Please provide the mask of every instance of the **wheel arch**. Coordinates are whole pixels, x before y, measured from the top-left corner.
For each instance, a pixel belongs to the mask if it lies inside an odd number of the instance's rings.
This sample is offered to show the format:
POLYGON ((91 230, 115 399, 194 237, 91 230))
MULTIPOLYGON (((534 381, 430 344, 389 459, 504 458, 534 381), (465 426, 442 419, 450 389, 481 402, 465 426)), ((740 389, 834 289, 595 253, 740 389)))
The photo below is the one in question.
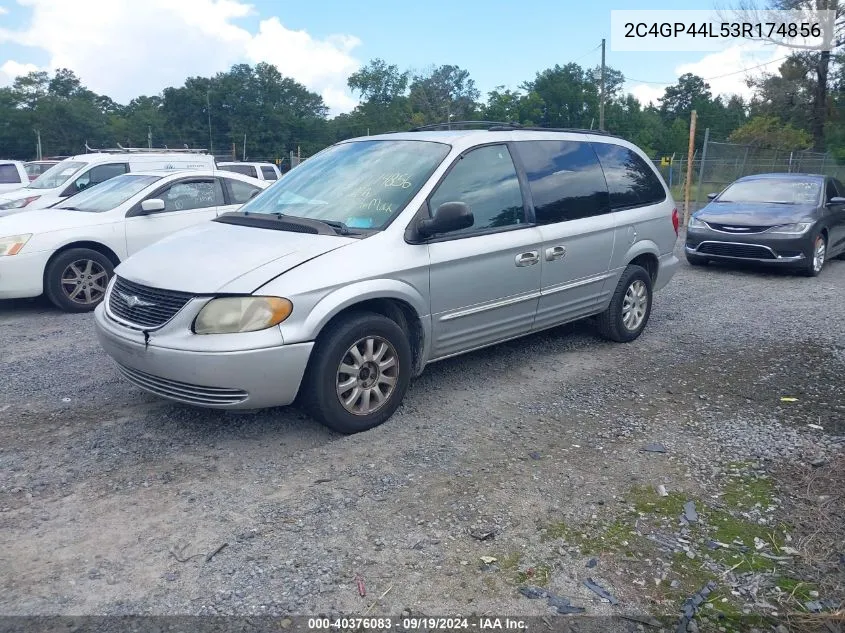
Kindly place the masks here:
POLYGON ((428 315, 427 303, 421 294, 409 284, 395 280, 370 280, 338 289, 321 299, 310 311, 297 337, 306 340, 319 340, 320 335, 329 330, 337 320, 355 312, 368 311, 380 314, 394 321, 406 332, 412 353, 413 376, 421 373, 427 359, 430 337, 430 319, 428 315))

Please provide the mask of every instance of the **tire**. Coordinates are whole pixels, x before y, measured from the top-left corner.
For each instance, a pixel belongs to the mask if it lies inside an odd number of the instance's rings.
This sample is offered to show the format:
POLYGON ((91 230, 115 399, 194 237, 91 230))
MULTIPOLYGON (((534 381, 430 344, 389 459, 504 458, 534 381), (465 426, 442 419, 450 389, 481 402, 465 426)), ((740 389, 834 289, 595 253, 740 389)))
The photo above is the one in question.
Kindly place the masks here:
POLYGON ((700 255, 698 255, 687 253, 686 258, 690 265, 695 266, 705 266, 709 263, 709 259, 700 255))
POLYGON ((598 315, 597 322, 598 331, 604 338, 618 342, 629 342, 635 340, 641 333, 649 320, 653 297, 651 277, 645 269, 637 265, 629 265, 622 273, 607 310, 598 315), (633 315, 639 315, 634 328, 626 325, 627 306, 634 300, 633 315), (641 305, 644 299, 645 305, 641 305))
POLYGON ((813 241, 813 246, 809 252, 805 254, 805 262, 801 272, 806 276, 813 277, 819 275, 826 261, 827 249, 827 240, 824 234, 820 232, 813 241), (820 254, 820 262, 818 258, 820 254))
POLYGON ((45 273, 45 292, 50 301, 60 309, 67 312, 87 312, 93 310, 104 298, 107 285, 113 274, 114 267, 109 258, 99 252, 85 248, 73 248, 61 253, 49 263, 45 273))
POLYGON ((347 316, 332 324, 330 329, 319 337, 306 373, 300 400, 311 416, 328 427, 340 433, 349 434, 365 431, 381 424, 391 417, 401 403, 409 384, 411 372, 411 351, 407 335, 399 325, 390 319, 375 313, 359 312, 347 316), (376 369, 375 360, 386 362, 391 355, 395 363, 387 368, 376 369), (373 409, 372 398, 377 390, 385 400, 373 409), (355 396, 357 390, 361 394, 346 407, 341 400, 341 394, 348 400, 355 396), (341 365, 360 370, 357 375, 341 371, 341 365), (362 362, 355 359, 350 352, 353 346, 357 346, 362 362), (370 400, 370 413, 364 412, 366 400, 370 400), (373 351, 368 353, 367 341, 373 341, 373 351), (350 386, 339 394, 344 383, 350 386), (364 396, 363 389, 369 392, 371 396, 364 396))

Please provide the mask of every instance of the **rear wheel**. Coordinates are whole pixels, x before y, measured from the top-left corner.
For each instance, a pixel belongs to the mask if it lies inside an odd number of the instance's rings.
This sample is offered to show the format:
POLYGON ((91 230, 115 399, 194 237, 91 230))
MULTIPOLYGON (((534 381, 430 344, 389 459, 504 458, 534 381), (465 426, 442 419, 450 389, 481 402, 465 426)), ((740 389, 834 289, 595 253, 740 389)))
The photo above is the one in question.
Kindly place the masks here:
POLYGON ((811 251, 805 254, 805 265, 803 271, 806 276, 817 276, 821 271, 826 261, 827 249, 827 241, 824 234, 820 234, 815 238, 811 251))
POLYGON ((686 256, 687 261, 693 266, 705 266, 709 263, 709 259, 705 257, 699 255, 687 253, 686 256))
POLYGON ((303 386, 302 401, 309 413, 320 422, 340 433, 350 434, 370 429, 385 422, 395 411, 401 403, 409 384, 411 369, 411 350, 406 334, 395 322, 379 314, 362 312, 345 317, 331 326, 331 330, 318 340, 303 386))
POLYGON ((608 309, 598 316, 597 323, 599 333, 605 338, 619 342, 631 342, 639 336, 645 327, 649 319, 652 302, 652 281, 648 272, 643 268, 637 265, 629 265, 623 272, 615 290, 608 309))
POLYGON ((74 248, 61 253, 49 263, 45 276, 45 291, 47 296, 54 305, 67 312, 84 312, 93 310, 104 298, 108 283, 113 273, 113 265, 109 258, 99 252, 85 248, 74 248))

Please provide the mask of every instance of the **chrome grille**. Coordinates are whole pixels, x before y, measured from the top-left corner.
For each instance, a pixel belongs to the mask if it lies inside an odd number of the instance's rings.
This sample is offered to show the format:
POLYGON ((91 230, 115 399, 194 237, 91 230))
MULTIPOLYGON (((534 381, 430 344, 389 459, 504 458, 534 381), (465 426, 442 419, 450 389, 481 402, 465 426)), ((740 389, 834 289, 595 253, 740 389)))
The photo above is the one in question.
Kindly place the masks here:
POLYGON ((247 399, 248 393, 242 389, 211 387, 191 384, 167 379, 118 364, 118 369, 125 378, 140 388, 159 396, 189 404, 204 406, 216 406, 235 405, 247 399))
POLYGON ((753 245, 724 242, 705 242, 700 244, 697 250, 698 254, 751 259, 777 259, 770 249, 764 246, 753 245))
POLYGON ((154 328, 162 325, 172 318, 194 296, 189 293, 153 288, 132 282, 118 276, 109 295, 108 302, 109 309, 114 315, 130 324, 134 324, 141 328, 154 328))
POLYGON ((736 234, 746 234, 761 233, 773 227, 771 225, 767 226, 741 225, 721 224, 708 221, 705 223, 712 229, 721 232, 736 234))

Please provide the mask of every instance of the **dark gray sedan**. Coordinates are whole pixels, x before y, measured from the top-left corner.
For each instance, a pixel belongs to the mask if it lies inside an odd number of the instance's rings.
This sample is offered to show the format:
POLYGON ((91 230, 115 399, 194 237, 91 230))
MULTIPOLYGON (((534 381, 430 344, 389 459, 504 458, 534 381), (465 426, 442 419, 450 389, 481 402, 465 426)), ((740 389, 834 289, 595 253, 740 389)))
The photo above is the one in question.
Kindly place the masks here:
POLYGON ((833 177, 819 175, 774 173, 749 176, 737 180, 720 193, 710 195, 711 202, 692 216, 689 221, 685 249, 687 260, 694 265, 706 265, 710 260, 749 261, 793 267, 811 276, 819 274, 827 258, 845 255, 845 186, 833 177))

